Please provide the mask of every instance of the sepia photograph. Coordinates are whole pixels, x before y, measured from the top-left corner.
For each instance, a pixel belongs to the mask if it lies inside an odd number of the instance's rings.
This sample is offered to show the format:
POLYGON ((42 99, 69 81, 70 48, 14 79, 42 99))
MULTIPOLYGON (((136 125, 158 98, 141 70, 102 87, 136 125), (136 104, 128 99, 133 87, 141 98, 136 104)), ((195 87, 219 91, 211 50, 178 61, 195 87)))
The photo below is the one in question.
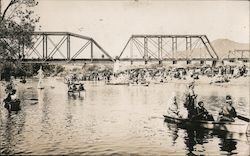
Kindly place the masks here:
POLYGON ((107 156, 111 155, 124 156, 132 155, 137 156, 162 156, 231 155, 248 156, 250 152, 250 2, 246 0, 133 0, 0 0, 0 155, 70 155, 107 156))

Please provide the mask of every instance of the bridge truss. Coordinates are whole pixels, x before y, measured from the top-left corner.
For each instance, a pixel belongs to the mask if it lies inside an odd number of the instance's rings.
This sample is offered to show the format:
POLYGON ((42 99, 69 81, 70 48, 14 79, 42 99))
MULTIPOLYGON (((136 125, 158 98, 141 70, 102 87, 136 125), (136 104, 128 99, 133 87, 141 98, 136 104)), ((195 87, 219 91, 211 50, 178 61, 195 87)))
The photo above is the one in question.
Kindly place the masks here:
POLYGON ((232 58, 235 59, 235 58, 242 59, 250 59, 250 50, 242 49, 236 49, 232 51, 229 51, 228 55, 228 59, 232 58))
POLYGON ((105 61, 112 62, 114 61, 112 57, 92 38, 72 33, 66 32, 33 32, 33 39, 34 45, 30 48, 22 47, 23 50, 21 52, 23 62, 41 62, 39 63, 46 62, 74 62, 78 61, 83 62, 94 62, 98 61, 102 62, 105 61))
POLYGON ((194 59, 205 60, 218 60, 218 56, 206 35, 132 35, 127 42, 121 53, 119 57, 120 60, 138 60, 142 59, 146 61, 149 60, 156 60, 160 61, 169 60, 190 60, 194 59))

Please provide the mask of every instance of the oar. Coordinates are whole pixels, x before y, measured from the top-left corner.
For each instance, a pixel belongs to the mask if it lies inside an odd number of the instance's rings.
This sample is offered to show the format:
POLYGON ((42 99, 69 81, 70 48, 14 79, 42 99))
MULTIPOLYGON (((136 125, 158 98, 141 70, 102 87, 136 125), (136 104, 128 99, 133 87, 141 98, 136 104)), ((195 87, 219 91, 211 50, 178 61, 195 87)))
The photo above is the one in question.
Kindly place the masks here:
POLYGON ((240 115, 237 115, 237 118, 244 121, 249 122, 250 122, 250 119, 240 115))

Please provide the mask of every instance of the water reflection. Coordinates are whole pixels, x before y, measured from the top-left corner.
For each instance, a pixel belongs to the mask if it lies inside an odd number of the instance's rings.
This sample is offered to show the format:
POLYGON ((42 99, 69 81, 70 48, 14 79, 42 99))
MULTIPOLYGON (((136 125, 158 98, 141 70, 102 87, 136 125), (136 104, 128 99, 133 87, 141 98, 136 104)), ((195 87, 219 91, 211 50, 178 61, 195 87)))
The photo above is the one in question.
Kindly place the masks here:
POLYGON ((71 98, 73 100, 80 99, 78 100, 83 101, 86 95, 86 93, 84 92, 79 95, 77 94, 68 94, 68 98, 70 102, 71 98))
POLYGON ((186 132, 186 136, 184 137, 186 146, 188 152, 186 153, 189 155, 193 155, 194 153, 192 152, 196 152, 197 155, 197 152, 201 152, 198 154, 203 154, 201 153, 205 151, 203 144, 208 143, 208 138, 210 137, 209 135, 209 131, 208 131, 204 129, 197 129, 189 128, 184 132, 186 132), (197 145, 201 145, 202 146, 197 146, 197 145))
POLYGON ((172 144, 173 146, 177 143, 176 140, 177 140, 179 136, 178 133, 178 129, 179 129, 177 125, 178 124, 172 124, 168 123, 166 124, 168 128, 168 129, 171 133, 170 132, 172 140, 172 144))
MULTIPOLYGON (((18 91, 22 102, 22 110, 17 114, 11 114, 10 118, 1 104, 0 130, 1 154, 66 154, 107 155, 116 154, 127 155, 131 154, 146 155, 168 155, 170 151, 173 155, 198 154, 217 155, 235 153, 242 155, 249 152, 247 143, 230 135, 226 134, 226 136, 209 131, 192 129, 183 129, 174 124, 163 123, 162 115, 166 113, 167 102, 170 94, 174 91, 177 91, 178 100, 181 101, 183 92, 186 86, 175 84, 153 85, 148 87, 138 86, 107 86, 101 83, 86 83, 87 93, 80 96, 67 94, 67 86, 61 81, 57 81, 53 82, 54 89, 49 86, 42 90, 36 90, 37 81, 29 81, 24 85, 19 85, 18 91)), ((196 91, 199 95, 198 97, 206 103, 205 107, 210 111, 217 113, 220 106, 224 99, 224 88, 210 86, 204 92, 204 87, 197 86, 196 91)), ((237 87, 235 91, 225 90, 235 98, 235 106, 243 113, 248 114, 248 94, 237 95, 236 93, 242 91, 242 87, 237 87)), ((0 99, 4 98, 4 93, 0 90, 0 99)))
POLYGON ((1 134, 1 140, 0 138, 1 144, 1 153, 4 154, 11 154, 15 152, 20 154, 22 149, 20 149, 18 148, 18 144, 23 141, 24 137, 22 134, 24 128, 25 122, 25 113, 21 112, 22 113, 14 114, 5 113, 5 118, 6 122, 2 124, 1 128, 0 130, 5 132, 5 135, 1 134))
POLYGON ((236 144, 237 146, 237 141, 233 139, 228 139, 225 132, 224 134, 222 133, 217 136, 220 138, 219 148, 220 146, 221 151, 223 151, 227 152, 228 155, 237 154, 237 152, 233 152, 237 149, 236 144))
MULTIPOLYGON (((169 131, 171 135, 170 135, 172 139, 172 146, 175 146, 178 142, 177 140, 179 136, 178 133, 180 129, 184 129, 185 136, 184 137, 184 142, 186 146, 186 154, 189 155, 202 155, 208 153, 209 149, 207 149, 206 144, 209 144, 210 142, 214 142, 214 139, 219 139, 218 145, 219 149, 222 153, 227 155, 238 154, 237 144, 239 140, 236 140, 246 134, 241 134, 241 136, 237 136, 239 135, 235 133, 226 132, 222 131, 215 131, 201 128, 193 127, 181 127, 176 125, 178 124, 170 123, 166 123, 165 125, 167 126, 169 131)), ((250 149, 246 149, 246 153, 248 153, 250 149)), ((213 148, 216 147, 215 143, 213 147, 213 148)), ((246 143, 249 144, 249 142, 246 143)))

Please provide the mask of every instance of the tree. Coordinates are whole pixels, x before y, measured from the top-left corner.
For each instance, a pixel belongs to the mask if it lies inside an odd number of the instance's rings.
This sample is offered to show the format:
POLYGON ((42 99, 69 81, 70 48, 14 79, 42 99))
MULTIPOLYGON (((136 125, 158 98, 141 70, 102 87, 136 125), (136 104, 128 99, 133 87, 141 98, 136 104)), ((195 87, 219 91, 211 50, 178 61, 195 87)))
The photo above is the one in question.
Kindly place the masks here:
POLYGON ((34 0, 10 0, 6 8, 0 14, 0 75, 6 79, 4 80, 8 80, 13 73, 8 73, 9 69, 13 70, 17 70, 17 67, 21 67, 18 60, 23 57, 21 52, 24 47, 30 48, 33 44, 32 39, 32 35, 40 18, 37 14, 35 16, 33 8, 39 4, 34 0))
POLYGON ((17 59, 22 57, 21 54, 21 49, 25 47, 31 47, 33 43, 32 42, 32 33, 34 32, 36 25, 39 21, 40 18, 36 15, 34 14, 34 10, 32 10, 34 7, 38 5, 38 1, 37 3, 36 0, 10 0, 10 1, 7 6, 3 11, 0 18, 0 58, 2 58, 2 60, 7 59, 17 59))

